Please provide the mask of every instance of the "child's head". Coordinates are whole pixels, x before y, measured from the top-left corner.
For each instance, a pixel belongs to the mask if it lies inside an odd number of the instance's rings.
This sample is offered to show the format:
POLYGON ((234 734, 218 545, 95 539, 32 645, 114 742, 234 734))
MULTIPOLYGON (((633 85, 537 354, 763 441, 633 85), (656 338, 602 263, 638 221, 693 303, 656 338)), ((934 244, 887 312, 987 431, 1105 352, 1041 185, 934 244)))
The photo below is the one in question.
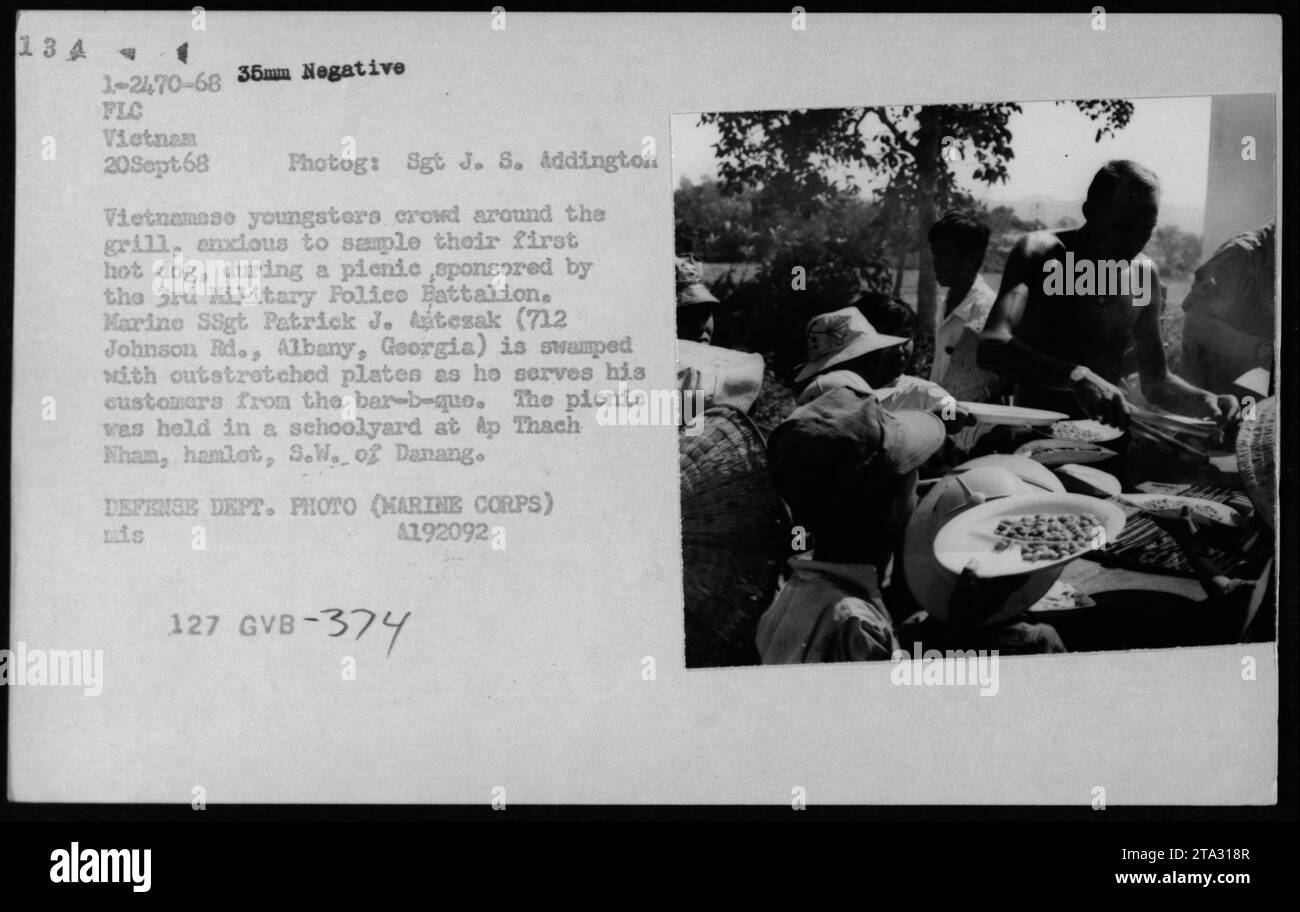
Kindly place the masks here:
MULTIPOLYGON (((816 316, 809 323, 807 329, 808 360, 795 378, 796 384, 804 384, 815 376, 831 370, 851 370, 859 374, 873 387, 879 385, 868 372, 876 362, 871 356, 886 350, 907 347, 910 337, 888 334, 880 330, 866 317, 861 309, 853 306, 816 316)), ((892 363, 897 354, 886 362, 892 363)))
POLYGON ((714 330, 714 317, 712 305, 705 303, 679 305, 676 310, 677 339, 710 345, 714 330))
POLYGON ((874 389, 892 385, 910 366, 914 353, 914 341, 917 324, 915 314, 906 303, 891 295, 877 292, 867 292, 856 302, 856 306, 878 332, 903 339, 905 343, 873 352, 863 358, 861 365, 854 367, 874 389))
POLYGON ((946 287, 969 284, 982 267, 991 231, 971 210, 955 210, 946 213, 929 228, 928 237, 936 282, 946 287))
POLYGON ((703 283, 703 266, 690 257, 677 257, 675 266, 677 339, 710 344, 714 329, 714 306, 718 304, 718 300, 703 283))

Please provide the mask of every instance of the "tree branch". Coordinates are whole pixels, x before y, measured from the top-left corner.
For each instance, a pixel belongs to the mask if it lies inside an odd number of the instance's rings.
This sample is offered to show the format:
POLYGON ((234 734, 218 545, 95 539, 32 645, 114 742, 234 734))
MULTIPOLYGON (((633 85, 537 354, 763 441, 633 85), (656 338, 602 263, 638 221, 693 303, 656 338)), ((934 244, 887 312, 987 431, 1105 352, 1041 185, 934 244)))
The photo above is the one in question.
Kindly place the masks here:
POLYGON ((893 135, 896 143, 902 150, 914 156, 916 151, 916 144, 907 139, 906 135, 897 128, 888 117, 883 114, 883 108, 869 108, 868 112, 874 114, 879 122, 885 126, 893 135))

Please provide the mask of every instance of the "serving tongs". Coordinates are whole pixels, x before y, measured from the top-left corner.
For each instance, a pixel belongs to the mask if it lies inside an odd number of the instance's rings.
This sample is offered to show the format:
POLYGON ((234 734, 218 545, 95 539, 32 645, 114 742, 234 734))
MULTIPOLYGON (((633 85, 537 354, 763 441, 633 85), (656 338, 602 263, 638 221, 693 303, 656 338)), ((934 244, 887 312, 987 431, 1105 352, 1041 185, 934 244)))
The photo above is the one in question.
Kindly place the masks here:
POLYGON ((1130 424, 1131 431, 1184 452, 1200 463, 1209 463, 1210 457, 1207 453, 1189 443, 1180 440, 1172 434, 1154 427, 1137 417, 1131 417, 1130 424))
POLYGON ((1130 420, 1142 427, 1172 435, 1179 435, 1213 441, 1222 438, 1222 431, 1219 426, 1211 422, 1189 422, 1179 416, 1173 416, 1150 410, 1141 406, 1130 405, 1130 420))

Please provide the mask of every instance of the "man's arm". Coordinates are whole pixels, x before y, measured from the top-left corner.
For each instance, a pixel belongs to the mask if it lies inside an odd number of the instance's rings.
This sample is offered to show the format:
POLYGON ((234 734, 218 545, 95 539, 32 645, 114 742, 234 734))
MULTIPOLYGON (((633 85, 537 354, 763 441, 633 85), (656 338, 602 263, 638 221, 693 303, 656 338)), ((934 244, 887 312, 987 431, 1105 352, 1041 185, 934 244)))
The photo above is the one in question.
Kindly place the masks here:
POLYGON ((1158 279, 1158 272, 1154 264, 1148 261, 1139 266, 1149 270, 1147 287, 1155 291, 1151 302, 1143 307, 1134 327, 1134 338, 1143 395, 1153 404, 1168 411, 1186 415, 1212 417, 1222 420, 1229 420, 1235 416, 1238 406, 1234 396, 1219 396, 1194 386, 1168 370, 1160 319, 1164 304, 1164 290, 1158 279))
POLYGON ((1041 256, 1032 252, 1031 235, 1023 235, 1008 254, 998 293, 981 334, 976 356, 978 367, 1045 389, 1066 390, 1070 388, 1070 375, 1075 365, 1043 354, 1016 340, 1014 333, 1022 318, 1029 298, 1029 282, 1042 280, 1041 256))
POLYGON ((1218 566, 1211 554, 1202 530, 1192 518, 1190 508, 1184 507, 1179 518, 1175 519, 1152 515, 1150 519, 1173 538, 1183 551, 1204 591, 1213 603, 1218 603, 1221 609, 1240 610, 1243 614, 1249 610, 1249 603, 1253 595, 1254 584, 1247 580, 1228 577, 1218 566))
POLYGON ((1187 313, 1184 323, 1183 339, 1208 349, 1211 354, 1222 356, 1238 361, 1252 362, 1268 369, 1272 360, 1272 346, 1267 341, 1237 329, 1209 312, 1187 313))
MULTIPOLYGON (((1183 340, 1206 348, 1209 352, 1237 361, 1271 367, 1273 355, 1271 342, 1239 327, 1250 327, 1259 322, 1257 314, 1251 313, 1251 307, 1262 297, 1252 293, 1253 286, 1249 279, 1255 264, 1246 250, 1233 246, 1218 253, 1196 271, 1196 278, 1182 305, 1186 315, 1183 331, 1183 340)), ((1271 294, 1267 299, 1271 310, 1263 322, 1268 323, 1273 319, 1271 294)))
POLYGON ((1030 283, 1044 281, 1043 267, 1046 251, 1031 233, 1020 238, 1009 255, 997 298, 985 326, 977 353, 977 364, 981 367, 1040 388, 1073 392, 1086 411, 1095 418, 1121 427, 1127 425, 1129 408, 1121 390, 1084 366, 1053 358, 1035 350, 1016 339, 1014 333, 1022 317, 1029 298, 1030 283))

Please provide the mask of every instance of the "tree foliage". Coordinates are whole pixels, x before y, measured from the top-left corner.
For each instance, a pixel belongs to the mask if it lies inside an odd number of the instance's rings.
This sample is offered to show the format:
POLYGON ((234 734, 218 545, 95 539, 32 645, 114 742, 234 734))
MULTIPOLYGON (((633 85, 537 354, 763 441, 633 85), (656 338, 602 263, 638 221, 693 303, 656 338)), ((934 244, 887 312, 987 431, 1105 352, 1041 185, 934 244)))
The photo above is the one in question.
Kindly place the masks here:
POLYGON ((1181 278, 1190 275, 1198 266, 1201 258, 1202 248, 1201 239, 1196 235, 1183 231, 1175 225, 1162 225, 1156 229, 1146 247, 1145 252, 1157 263, 1162 278, 1181 278))
MULTIPOLYGON (((953 165, 957 160, 973 162, 972 178, 989 185, 1007 181, 1008 164, 1014 157, 1010 119, 1022 109, 1016 103, 851 108, 704 114, 700 123, 716 127, 720 136, 714 147, 722 194, 750 194, 752 212, 761 219, 781 210, 808 219, 861 190, 858 176, 865 171, 879 209, 877 231, 885 257, 890 247, 916 253, 921 272, 917 306, 922 332, 931 333, 935 315, 935 285, 924 232, 944 209, 970 201, 958 185, 953 165)), ((1133 103, 1123 100, 1086 100, 1071 102, 1097 125, 1096 141, 1125 127, 1133 115, 1133 103)))

